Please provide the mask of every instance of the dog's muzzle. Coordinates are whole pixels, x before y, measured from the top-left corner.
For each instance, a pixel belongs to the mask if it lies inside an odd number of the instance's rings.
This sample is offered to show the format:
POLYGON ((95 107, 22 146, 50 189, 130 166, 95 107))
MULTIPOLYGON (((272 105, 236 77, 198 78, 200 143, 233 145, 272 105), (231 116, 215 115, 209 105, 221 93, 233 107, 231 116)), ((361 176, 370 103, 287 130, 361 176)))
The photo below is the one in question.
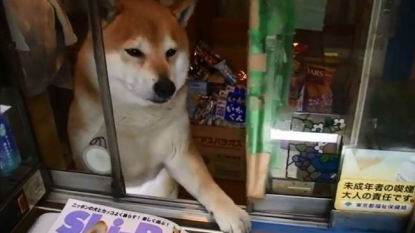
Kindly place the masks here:
POLYGON ((154 84, 153 89, 158 98, 155 100, 153 101, 156 102, 162 103, 168 101, 174 94, 176 90, 175 84, 169 79, 168 78, 165 78, 161 79, 154 84))

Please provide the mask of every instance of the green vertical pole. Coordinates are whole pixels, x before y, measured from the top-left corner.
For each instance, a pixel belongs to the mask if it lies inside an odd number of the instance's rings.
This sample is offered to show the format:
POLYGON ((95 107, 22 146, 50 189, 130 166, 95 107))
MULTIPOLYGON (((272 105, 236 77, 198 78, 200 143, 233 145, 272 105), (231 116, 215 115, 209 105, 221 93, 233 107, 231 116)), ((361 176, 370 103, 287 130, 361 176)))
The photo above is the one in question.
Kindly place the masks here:
MULTIPOLYGON (((257 24, 250 25, 249 34, 249 54, 250 58, 256 55, 266 55, 266 70, 248 70, 248 89, 247 122, 247 150, 248 156, 257 156, 265 154, 263 153, 271 154, 271 161, 266 162, 278 166, 279 148, 278 143, 272 143, 270 139, 270 131, 276 124, 278 120, 278 112, 284 107, 288 105, 288 88, 291 71, 291 54, 294 26, 294 0, 251 0, 251 3, 255 2, 257 7, 251 10, 251 16, 256 17, 257 24)), ((256 162, 250 167, 253 176, 263 178, 265 174, 255 174, 264 172, 263 170, 253 167, 262 165, 263 160, 259 162, 254 159, 248 159, 256 162)))

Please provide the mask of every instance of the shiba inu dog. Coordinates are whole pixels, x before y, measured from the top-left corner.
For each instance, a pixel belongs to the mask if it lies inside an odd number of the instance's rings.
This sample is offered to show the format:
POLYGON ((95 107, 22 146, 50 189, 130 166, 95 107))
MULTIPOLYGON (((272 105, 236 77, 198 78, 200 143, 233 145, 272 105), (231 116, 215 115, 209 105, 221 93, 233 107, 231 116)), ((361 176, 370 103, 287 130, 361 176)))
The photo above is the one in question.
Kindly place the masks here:
MULTIPOLYGON (((222 231, 238 233, 248 231, 250 224, 249 216, 232 201, 214 182, 198 152, 191 142, 190 125, 185 105, 186 93, 185 82, 189 66, 189 43, 184 29, 196 4, 195 0, 179 0, 169 7, 153 0, 121 0, 107 4, 115 7, 103 23, 103 35, 108 73, 119 147, 121 164, 127 190, 127 193, 164 197, 177 196, 177 181, 181 185, 212 213, 222 231)), ((74 79, 74 98, 70 111, 68 126, 69 136, 74 159, 79 170, 87 170, 81 156, 90 141, 105 125, 101 106, 91 35, 89 35, 79 52, 74 79)))

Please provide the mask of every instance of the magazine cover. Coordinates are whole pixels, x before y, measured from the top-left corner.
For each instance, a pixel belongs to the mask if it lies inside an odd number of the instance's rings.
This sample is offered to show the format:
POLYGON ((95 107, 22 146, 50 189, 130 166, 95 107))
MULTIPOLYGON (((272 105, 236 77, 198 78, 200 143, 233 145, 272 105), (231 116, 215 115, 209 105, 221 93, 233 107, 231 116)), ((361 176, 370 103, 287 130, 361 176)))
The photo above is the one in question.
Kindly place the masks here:
POLYGON ((69 199, 67 203, 56 221, 48 233, 130 233, 186 233, 178 225, 166 219, 149 215, 118 209, 96 204, 86 202, 72 199, 69 199))

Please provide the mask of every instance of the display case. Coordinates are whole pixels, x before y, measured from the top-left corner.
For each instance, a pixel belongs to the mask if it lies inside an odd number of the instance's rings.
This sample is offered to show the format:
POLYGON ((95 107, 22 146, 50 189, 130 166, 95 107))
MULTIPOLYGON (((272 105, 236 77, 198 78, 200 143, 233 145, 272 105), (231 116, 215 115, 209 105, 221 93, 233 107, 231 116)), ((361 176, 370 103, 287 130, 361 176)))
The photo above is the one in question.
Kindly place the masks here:
POLYGON ((256 19, 255 26, 250 25, 250 62, 250 104, 248 115, 248 172, 248 196, 254 200, 252 206, 256 211, 303 213, 323 216, 334 206, 330 216, 331 226, 352 229, 360 220, 364 229, 381 229, 385 231, 396 231, 399 225, 403 226, 412 209, 413 195, 409 174, 402 170, 408 168, 413 154, 412 131, 412 124, 402 116, 411 116, 410 98, 414 84, 411 80, 413 69, 414 52, 412 48, 412 35, 407 28, 414 22, 409 13, 404 13, 413 5, 408 1, 316 1, 287 3, 275 1, 279 9, 289 8, 276 15, 270 8, 270 1, 257 1, 257 6, 251 8, 251 18, 256 19), (341 8, 343 14, 335 15, 336 10, 341 8), (392 122, 396 124, 391 128, 386 127, 392 122), (288 62, 286 56, 294 58, 288 62), (277 205, 282 202, 293 204, 277 205), (373 219, 373 226, 367 219, 373 219), (291 73, 286 71, 291 66, 291 73), (266 63, 258 64, 258 60, 266 63), (293 32, 293 22, 296 28, 293 32), (379 222, 386 223, 379 226, 379 222))
MULTIPOLYGON (((239 205, 251 215, 253 232, 332 232, 413 232, 415 170, 411 159, 414 154, 414 128, 415 58, 414 17, 415 3, 411 0, 392 1, 388 0, 200 0, 186 28, 192 52, 201 41, 222 57, 233 72, 247 75, 246 121, 243 128, 192 122, 191 134, 215 182, 239 205), (226 142, 226 149, 214 142, 226 142)), ((91 0, 31 1, 21 7, 17 1, 3 1, 6 14, 2 14, 1 49, 0 136, 7 135, 9 141, 1 148, 0 181, 1 186, 0 219, 0 227, 8 232, 27 232, 38 217, 45 213, 60 212, 68 197, 168 218, 183 226, 189 232, 217 232, 213 217, 181 186, 177 199, 137 195, 125 181, 121 165, 123 139, 117 138, 116 110, 112 102, 105 53, 101 21, 101 1, 91 0), (80 47, 89 34, 93 41, 94 73, 98 74, 99 104, 102 109, 102 134, 91 137, 87 145, 104 147, 108 153, 111 172, 80 168, 71 148, 68 120, 74 97, 73 77, 80 47), (8 159, 10 170, 3 169, 3 158, 8 159)), ((224 81, 197 80, 189 74, 188 95, 204 95, 204 85, 223 85, 224 81)))
POLYGON ((17 81, 18 77, 22 77, 23 73, 8 29, 3 8, 1 8, 0 45, 0 76, 1 78, 0 89, 0 189, 0 227, 3 232, 11 232, 14 227, 23 219, 26 214, 30 212, 37 203, 45 194, 48 180, 40 161, 36 143, 28 116, 26 105, 17 81))

